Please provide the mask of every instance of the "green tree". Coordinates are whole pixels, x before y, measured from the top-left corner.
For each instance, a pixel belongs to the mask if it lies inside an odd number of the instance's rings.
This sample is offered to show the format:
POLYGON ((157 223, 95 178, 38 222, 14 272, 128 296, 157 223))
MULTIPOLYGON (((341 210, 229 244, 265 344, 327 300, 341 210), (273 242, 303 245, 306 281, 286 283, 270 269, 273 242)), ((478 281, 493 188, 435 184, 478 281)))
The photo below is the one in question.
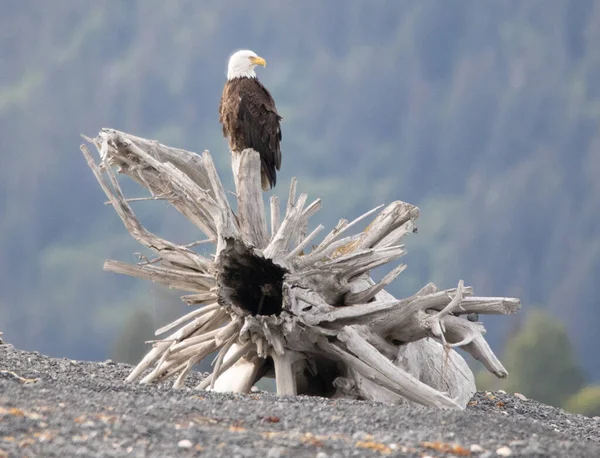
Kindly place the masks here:
POLYGON ((596 416, 600 416, 600 385, 589 385, 578 392, 569 398, 564 405, 565 410, 575 413, 577 413, 592 417, 596 416))
POLYGON ((126 324, 125 324, 121 333, 115 342, 111 354, 111 359, 121 362, 132 364, 137 364, 149 349, 148 345, 144 343, 154 337, 154 323, 149 313, 145 310, 137 309, 134 310, 126 324))
POLYGON ((567 399, 581 388, 584 383, 584 375, 575 358, 572 346, 563 324, 546 312, 539 310, 532 310, 527 313, 523 325, 508 342, 502 359, 509 374, 508 379, 501 381, 493 381, 487 374, 478 376, 477 380, 479 389, 496 389, 501 388, 509 392, 519 392, 526 396, 551 405, 562 406, 567 399))

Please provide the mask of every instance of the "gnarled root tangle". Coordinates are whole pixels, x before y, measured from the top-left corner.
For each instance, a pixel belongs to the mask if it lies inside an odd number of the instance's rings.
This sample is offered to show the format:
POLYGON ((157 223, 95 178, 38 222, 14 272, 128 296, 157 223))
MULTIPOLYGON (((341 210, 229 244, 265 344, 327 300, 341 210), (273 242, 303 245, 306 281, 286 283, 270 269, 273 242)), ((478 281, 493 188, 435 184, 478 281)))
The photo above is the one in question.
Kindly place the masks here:
POLYGON ((156 259, 132 265, 107 260, 104 269, 151 280, 189 293, 181 298, 194 310, 157 331, 156 335, 170 334, 152 343, 152 348, 126 380, 147 383, 175 378, 174 387, 181 386, 194 365, 215 352, 213 371, 197 388, 246 393, 260 377, 275 376, 278 395, 308 394, 366 399, 397 403, 413 403, 444 408, 464 408, 475 390, 474 375, 454 347, 462 347, 499 378, 508 374, 484 339, 485 327, 475 319, 480 314, 513 314, 521 307, 518 299, 498 297, 473 297, 473 290, 460 281, 457 288, 442 290, 430 283, 410 297, 398 300, 384 290, 406 268, 400 263, 377 283, 370 278, 371 269, 396 262, 406 253, 400 239, 414 231, 419 208, 400 200, 373 210, 351 222, 342 219, 319 243, 314 242, 324 227, 320 225, 308 234, 308 219, 322 207, 319 199, 306 206, 307 194, 296 195, 296 182, 293 178, 282 220, 278 197, 271 197, 269 229, 267 223, 260 181, 260 161, 258 153, 249 149, 234 157, 233 170, 236 175, 237 211, 232 210, 209 153, 199 155, 106 128, 94 139, 86 139, 97 147, 102 161, 97 165, 84 144, 81 149, 97 180, 133 238, 156 253, 156 259), (148 199, 167 200, 206 235, 202 242, 215 244, 215 258, 203 256, 193 250, 194 244, 183 246, 166 241, 146 229, 136 217, 113 172, 113 166, 151 191, 148 199), (376 213, 368 227, 357 233, 350 230, 376 213))

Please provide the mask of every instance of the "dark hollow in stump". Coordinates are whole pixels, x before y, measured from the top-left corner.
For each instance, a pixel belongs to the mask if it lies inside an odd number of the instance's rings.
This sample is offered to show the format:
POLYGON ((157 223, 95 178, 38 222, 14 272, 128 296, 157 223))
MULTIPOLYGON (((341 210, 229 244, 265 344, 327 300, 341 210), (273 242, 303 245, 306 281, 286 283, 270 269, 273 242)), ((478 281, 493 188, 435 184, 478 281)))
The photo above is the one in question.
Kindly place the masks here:
POLYGON ((283 280, 287 270, 276 264, 270 259, 263 257, 239 241, 232 239, 226 239, 224 248, 221 252, 217 265, 218 303, 223 306, 236 308, 237 313, 242 316, 247 312, 254 316, 258 315, 269 316, 273 315, 279 316, 283 308, 283 280))
POLYGON ((200 155, 106 128, 90 141, 101 155, 97 164, 84 144, 81 149, 92 171, 129 233, 157 256, 134 265, 106 260, 104 270, 135 276, 187 292, 182 298, 193 310, 156 331, 156 335, 170 334, 151 342, 152 348, 126 380, 150 383, 175 377, 174 387, 181 387, 192 367, 216 351, 213 372, 196 388, 247 393, 261 377, 275 377, 278 395, 309 394, 372 400, 390 403, 411 403, 442 408, 464 408, 476 390, 473 373, 455 348, 460 347, 500 378, 508 374, 485 340, 485 327, 477 320, 480 314, 514 314, 520 309, 519 299, 502 297, 475 297, 461 279, 456 288, 441 290, 431 282, 409 297, 398 300, 384 289, 407 267, 399 263, 377 283, 370 276, 371 269, 396 262, 407 252, 399 240, 415 231, 419 208, 399 200, 374 209, 350 222, 343 219, 318 242, 323 225, 309 232, 309 220, 321 207, 320 198, 307 205, 307 194, 296 195, 296 182, 293 178, 282 217, 278 196, 271 197, 269 228, 260 183, 260 157, 253 149, 232 155, 237 205, 234 213, 208 151, 200 155), (129 203, 140 200, 166 200, 205 234, 202 240, 186 245, 172 243, 147 230, 137 218, 129 203), (115 171, 136 181, 151 193, 147 198, 126 199, 121 189, 115 171), (215 244, 214 257, 207 257, 193 250, 195 245, 215 244), (366 229, 352 233, 359 223, 374 215, 366 229))

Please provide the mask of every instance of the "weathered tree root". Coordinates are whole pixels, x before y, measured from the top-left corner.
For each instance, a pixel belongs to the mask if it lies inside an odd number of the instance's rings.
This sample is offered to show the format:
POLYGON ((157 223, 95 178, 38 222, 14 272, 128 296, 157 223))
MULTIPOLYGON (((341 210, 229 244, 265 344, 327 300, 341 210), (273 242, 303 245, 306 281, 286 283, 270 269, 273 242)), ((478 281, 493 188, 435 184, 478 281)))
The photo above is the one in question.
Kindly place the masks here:
POLYGON ((260 184, 260 160, 257 152, 248 149, 236 157, 232 166, 236 176, 237 212, 233 212, 208 151, 201 156, 106 128, 94 139, 87 139, 100 151, 101 163, 97 165, 84 144, 80 149, 113 207, 135 240, 155 252, 158 258, 133 265, 108 260, 104 270, 136 276, 191 293, 181 298, 197 309, 156 331, 158 336, 180 327, 169 335, 152 343, 153 347, 132 372, 126 381, 157 382, 176 376, 175 387, 179 387, 195 364, 217 351, 213 372, 197 388, 221 391, 247 392, 260 377, 275 375, 278 395, 310 394, 351 397, 397 403, 410 402, 444 408, 464 408, 475 391, 474 376, 464 360, 453 348, 462 347, 499 378, 508 374, 485 341, 483 324, 465 319, 466 314, 511 314, 520 309, 519 299, 472 297, 472 288, 464 286, 461 279, 456 289, 439 290, 431 282, 411 297, 398 300, 384 290, 405 268, 401 263, 376 284, 368 275, 372 269, 396 261, 406 253, 400 239, 413 231, 419 208, 397 200, 381 210, 364 231, 348 236, 348 231, 381 209, 377 208, 351 222, 343 220, 317 244, 313 244, 323 225, 307 234, 308 219, 322 207, 319 199, 306 206, 307 194, 296 197, 296 179, 292 180, 285 212, 282 220, 278 197, 271 197, 269 231, 260 184), (138 221, 119 185, 112 166, 150 190, 152 199, 167 200, 206 235, 202 243, 216 244, 214 260, 196 253, 192 244, 184 246, 171 243, 151 233, 138 221))

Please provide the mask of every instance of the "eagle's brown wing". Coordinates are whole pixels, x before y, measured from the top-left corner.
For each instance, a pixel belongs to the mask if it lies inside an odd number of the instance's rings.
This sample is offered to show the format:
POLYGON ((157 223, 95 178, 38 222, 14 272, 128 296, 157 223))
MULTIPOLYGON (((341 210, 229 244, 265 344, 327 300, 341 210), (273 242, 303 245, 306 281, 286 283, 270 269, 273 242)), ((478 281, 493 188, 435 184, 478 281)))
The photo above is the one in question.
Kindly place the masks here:
POLYGON ((271 187, 276 186, 276 172, 281 166, 281 153, 280 144, 282 137, 280 122, 282 118, 277 112, 274 101, 267 89, 257 80, 257 79, 249 78, 243 83, 249 86, 247 90, 241 91, 238 115, 237 132, 243 137, 245 146, 259 152, 261 159, 262 171, 271 187))

